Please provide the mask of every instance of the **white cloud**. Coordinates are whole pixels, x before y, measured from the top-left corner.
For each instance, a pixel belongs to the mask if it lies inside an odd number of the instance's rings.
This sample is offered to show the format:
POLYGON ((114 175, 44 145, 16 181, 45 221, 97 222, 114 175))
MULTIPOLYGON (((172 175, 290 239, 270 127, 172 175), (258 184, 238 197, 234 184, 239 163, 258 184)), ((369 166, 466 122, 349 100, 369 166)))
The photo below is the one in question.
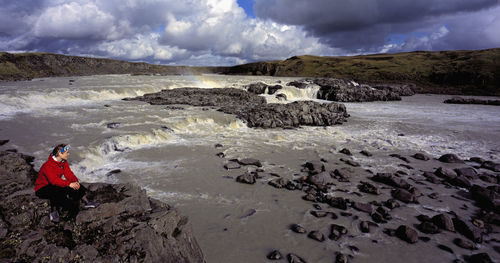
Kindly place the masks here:
POLYGON ((33 32, 34 36, 39 37, 50 37, 68 39, 117 39, 124 35, 125 32, 129 31, 130 26, 127 20, 121 20, 117 19, 111 14, 100 9, 92 2, 80 4, 75 2, 71 2, 47 8, 38 18, 34 25, 33 32))

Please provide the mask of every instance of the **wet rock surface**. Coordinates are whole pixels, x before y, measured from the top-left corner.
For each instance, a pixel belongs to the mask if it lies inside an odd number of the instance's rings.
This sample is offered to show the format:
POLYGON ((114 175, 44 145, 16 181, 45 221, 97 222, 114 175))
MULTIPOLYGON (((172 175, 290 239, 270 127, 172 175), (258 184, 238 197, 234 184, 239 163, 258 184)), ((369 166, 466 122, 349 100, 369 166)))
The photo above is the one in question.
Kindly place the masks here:
POLYGON ((400 93, 399 95, 400 90, 388 88, 379 85, 379 88, 375 88, 368 85, 362 84, 361 85, 352 81, 344 79, 314 79, 313 83, 321 87, 317 94, 317 98, 326 100, 344 102, 355 102, 378 101, 401 100, 400 93))
POLYGON ((114 185, 101 183, 83 184, 90 190, 86 196, 102 204, 95 209, 81 210, 75 219, 67 219, 64 212, 58 225, 53 223, 48 218, 49 211, 48 201, 35 196, 33 190, 33 181, 37 174, 31 165, 32 157, 18 153, 0 151, 0 194, 1 198, 0 241, 0 262, 31 262, 35 261, 62 262, 204 262, 203 254, 193 235, 188 218, 181 215, 169 205, 148 197, 143 189, 127 184, 118 184, 114 185))
POLYGON ((473 98, 453 97, 454 98, 447 99, 442 103, 455 104, 478 104, 487 105, 500 106, 500 100, 486 100, 473 98))
POLYGON ((232 88, 212 89, 188 88, 180 88, 171 90, 163 90, 157 93, 147 94, 139 97, 126 99, 124 100, 138 100, 147 102, 153 105, 184 104, 196 106, 208 106, 217 107, 219 111, 230 114, 234 114, 237 118, 241 119, 250 127, 268 128, 289 127, 297 127, 302 125, 313 126, 327 126, 344 123, 348 116, 344 104, 333 103, 323 104, 310 101, 298 101, 287 104, 267 104, 265 98, 246 91, 232 88))

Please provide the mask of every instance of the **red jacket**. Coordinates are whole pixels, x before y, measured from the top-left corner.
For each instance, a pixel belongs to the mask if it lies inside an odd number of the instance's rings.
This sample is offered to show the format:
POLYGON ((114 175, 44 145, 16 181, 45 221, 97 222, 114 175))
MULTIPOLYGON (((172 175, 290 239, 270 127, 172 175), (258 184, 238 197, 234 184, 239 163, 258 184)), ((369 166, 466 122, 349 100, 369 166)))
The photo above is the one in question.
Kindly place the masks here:
POLYGON ((67 161, 63 160, 60 162, 55 161, 51 155, 49 155, 48 159, 41 167, 36 181, 34 190, 36 191, 45 186, 50 184, 56 186, 65 187, 69 186, 73 182, 78 182, 78 180, 74 174, 71 170, 67 161), (65 179, 61 179, 64 174, 65 179))

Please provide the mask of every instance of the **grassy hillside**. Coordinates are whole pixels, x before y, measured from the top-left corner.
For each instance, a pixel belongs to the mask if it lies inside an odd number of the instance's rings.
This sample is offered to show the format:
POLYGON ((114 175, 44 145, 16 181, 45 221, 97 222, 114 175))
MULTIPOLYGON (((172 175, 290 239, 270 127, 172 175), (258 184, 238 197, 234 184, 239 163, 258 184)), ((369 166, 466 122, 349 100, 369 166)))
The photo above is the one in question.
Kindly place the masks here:
POLYGON ((432 93, 500 96, 500 48, 486 50, 468 51, 414 52, 393 54, 383 54, 343 57, 295 56, 283 61, 273 61, 252 63, 230 67, 191 67, 155 65, 144 63, 136 63, 107 59, 90 58, 42 53, 34 53, 12 54, 0 52, 0 80, 22 80, 41 77, 72 76, 106 74, 158 74, 165 75, 214 73, 248 75, 291 76, 296 77, 321 77, 348 78, 363 83, 373 84, 384 83, 412 83, 416 85, 418 93, 432 93))
POLYGON ((217 71, 217 67, 193 67, 171 66, 154 65, 145 63, 137 63, 106 59, 69 56, 47 53, 27 53, 11 54, 0 51, 0 80, 24 80, 42 77, 75 76, 86 75, 109 74, 159 74, 166 75, 211 73, 217 71))
POLYGON ((230 74, 244 74, 282 76, 325 77, 348 78, 365 83, 415 83, 419 92, 428 93, 490 95, 500 96, 500 48, 484 50, 471 51, 414 52, 393 54, 381 54, 360 56, 342 57, 295 56, 283 61, 276 61, 252 63, 229 68, 223 73, 230 74))

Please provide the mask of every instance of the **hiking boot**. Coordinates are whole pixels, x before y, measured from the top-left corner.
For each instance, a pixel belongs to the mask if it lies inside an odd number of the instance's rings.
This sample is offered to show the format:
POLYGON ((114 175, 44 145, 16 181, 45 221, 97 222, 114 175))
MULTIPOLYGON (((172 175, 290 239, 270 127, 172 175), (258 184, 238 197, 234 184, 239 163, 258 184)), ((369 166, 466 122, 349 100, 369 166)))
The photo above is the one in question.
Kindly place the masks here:
POLYGON ((94 208, 98 207, 99 205, 99 203, 91 201, 90 201, 86 203, 84 207, 85 209, 94 208))
POLYGON ((58 223, 59 221, 59 213, 56 211, 52 212, 49 215, 50 220, 55 223, 58 223))

